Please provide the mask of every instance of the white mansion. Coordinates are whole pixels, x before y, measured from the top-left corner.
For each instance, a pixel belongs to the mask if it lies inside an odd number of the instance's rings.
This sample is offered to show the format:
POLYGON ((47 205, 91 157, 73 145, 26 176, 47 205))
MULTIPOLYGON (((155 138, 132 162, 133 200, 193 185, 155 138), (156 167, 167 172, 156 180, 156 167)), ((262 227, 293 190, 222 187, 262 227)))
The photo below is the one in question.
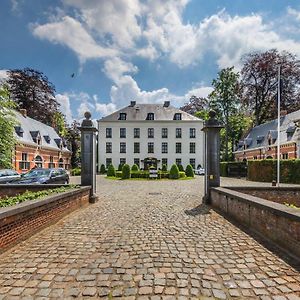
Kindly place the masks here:
POLYGON ((185 112, 171 106, 169 101, 165 101, 164 104, 138 104, 134 101, 131 101, 130 105, 103 118, 98 121, 98 127, 99 131, 98 136, 98 169, 103 164, 107 166, 112 163, 117 169, 119 164, 127 163, 131 166, 136 163, 140 168, 148 168, 151 164, 160 169, 164 163, 170 168, 175 163, 184 167, 190 164, 195 168, 199 165, 203 165, 204 159, 204 134, 201 130, 203 127, 203 121, 185 112))

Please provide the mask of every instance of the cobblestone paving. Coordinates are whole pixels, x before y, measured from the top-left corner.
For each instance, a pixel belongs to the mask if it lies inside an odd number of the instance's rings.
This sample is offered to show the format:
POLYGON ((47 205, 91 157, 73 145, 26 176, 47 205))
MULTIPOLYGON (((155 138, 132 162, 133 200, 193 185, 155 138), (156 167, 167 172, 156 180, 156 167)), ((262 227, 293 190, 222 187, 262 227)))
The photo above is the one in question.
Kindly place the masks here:
POLYGON ((255 240, 212 210, 204 206, 198 206, 201 201, 203 185, 202 178, 188 181, 167 181, 163 182, 135 181, 114 181, 100 178, 100 202, 73 213, 54 225, 18 245, 0 256, 0 299, 66 299, 70 298, 143 299, 219 299, 300 299, 300 273, 286 262, 265 248, 255 240))

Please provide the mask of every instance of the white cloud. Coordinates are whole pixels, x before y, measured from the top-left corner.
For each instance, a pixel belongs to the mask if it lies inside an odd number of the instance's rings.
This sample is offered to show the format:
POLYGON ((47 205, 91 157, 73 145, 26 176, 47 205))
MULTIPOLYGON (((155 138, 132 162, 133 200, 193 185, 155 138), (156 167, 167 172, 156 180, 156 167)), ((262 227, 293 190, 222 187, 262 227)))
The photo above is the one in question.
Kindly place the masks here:
POLYGON ((56 97, 56 99, 60 105, 60 109, 62 113, 66 116, 66 120, 68 124, 71 124, 73 120, 73 118, 70 103, 70 98, 68 94, 56 94, 55 99, 56 97))
POLYGON ((33 34, 38 37, 42 39, 47 39, 53 43, 57 43, 68 46, 71 49, 79 56, 80 60, 84 61, 87 59, 109 57, 114 55, 118 52, 116 50, 103 46, 99 45, 93 38, 85 29, 81 23, 73 18, 68 16, 64 16, 60 21, 46 24, 42 25, 35 25, 33 28, 33 34))
POLYGON ((298 21, 300 21, 300 11, 297 10, 290 7, 288 7, 287 10, 288 15, 293 17, 298 21))
POLYGON ((4 83, 6 83, 4 82, 8 79, 8 75, 7 70, 0 70, 0 85, 4 83))

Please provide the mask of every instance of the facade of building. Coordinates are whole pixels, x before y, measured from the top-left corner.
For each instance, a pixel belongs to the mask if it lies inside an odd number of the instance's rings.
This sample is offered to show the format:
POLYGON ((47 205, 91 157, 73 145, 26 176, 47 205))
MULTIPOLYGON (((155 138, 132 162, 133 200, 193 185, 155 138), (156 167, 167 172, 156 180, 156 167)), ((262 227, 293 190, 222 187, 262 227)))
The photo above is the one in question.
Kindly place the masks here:
POLYGON ((34 167, 52 168, 59 167, 69 169, 70 165, 71 151, 68 150, 63 139, 59 137, 55 130, 51 127, 44 124, 27 116, 26 110, 22 110, 21 113, 17 112, 15 113, 17 121, 17 126, 15 126, 15 134, 17 141, 13 157, 13 165, 16 171, 20 173, 26 172, 34 167))
MULTIPOLYGON (((252 128, 246 138, 240 141, 234 154, 237 161, 244 161, 256 159, 277 159, 277 137, 278 133, 277 128, 278 123, 276 119, 252 128)), ((299 129, 300 121, 300 110, 281 116, 280 123, 280 159, 292 159, 300 157, 300 127, 299 129)))
POLYGON ((203 165, 204 159, 204 134, 201 130, 203 127, 203 121, 189 114, 171 106, 169 100, 162 104, 138 104, 132 100, 130 105, 110 115, 98 120, 98 169, 103 164, 107 166, 112 163, 116 168, 120 164, 127 163, 130 165, 136 164, 142 169, 146 169, 152 165, 160 169, 164 163, 169 169, 174 162, 185 167, 190 163, 194 168, 199 165, 203 165))

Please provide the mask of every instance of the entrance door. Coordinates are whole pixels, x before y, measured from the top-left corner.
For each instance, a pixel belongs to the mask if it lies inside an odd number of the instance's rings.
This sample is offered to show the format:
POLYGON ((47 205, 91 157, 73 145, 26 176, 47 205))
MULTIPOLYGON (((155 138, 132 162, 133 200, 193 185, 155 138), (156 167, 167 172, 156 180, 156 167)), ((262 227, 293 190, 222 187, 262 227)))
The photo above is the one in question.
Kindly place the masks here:
POLYGON ((157 158, 145 158, 144 161, 144 170, 148 170, 151 167, 155 167, 153 168, 157 169, 157 165, 158 161, 157 158))

